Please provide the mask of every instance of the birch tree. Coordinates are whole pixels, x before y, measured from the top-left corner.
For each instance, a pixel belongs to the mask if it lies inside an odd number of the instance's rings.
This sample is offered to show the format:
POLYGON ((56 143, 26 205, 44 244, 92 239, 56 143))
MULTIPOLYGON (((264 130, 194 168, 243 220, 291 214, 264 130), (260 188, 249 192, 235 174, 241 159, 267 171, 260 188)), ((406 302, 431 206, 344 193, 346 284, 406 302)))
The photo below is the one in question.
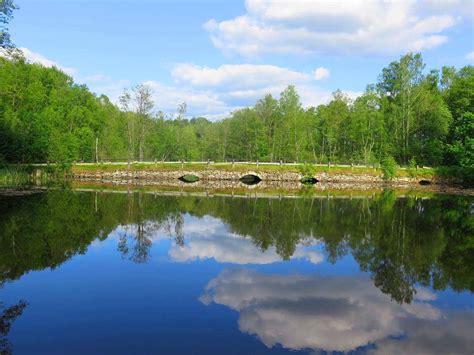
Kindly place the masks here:
POLYGON ((146 130, 146 126, 147 122, 150 118, 151 112, 154 106, 154 103, 152 99, 152 91, 150 87, 144 84, 140 84, 133 88, 134 98, 136 109, 135 111, 137 115, 138 127, 139 160, 144 161, 146 130))

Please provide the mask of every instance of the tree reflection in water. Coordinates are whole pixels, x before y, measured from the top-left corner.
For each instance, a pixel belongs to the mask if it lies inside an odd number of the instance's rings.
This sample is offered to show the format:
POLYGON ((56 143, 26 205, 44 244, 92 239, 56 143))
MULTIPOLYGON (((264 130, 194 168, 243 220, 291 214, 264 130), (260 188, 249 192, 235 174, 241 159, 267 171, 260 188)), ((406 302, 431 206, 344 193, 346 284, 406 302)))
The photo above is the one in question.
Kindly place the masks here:
POLYGON ((456 291, 467 290, 474 291, 474 243, 474 226, 472 210, 473 197, 443 195, 426 198, 415 195, 399 197, 391 190, 382 193, 361 198, 306 197, 289 199, 180 196, 159 196, 141 193, 116 194, 110 193, 82 193, 71 191, 53 191, 43 194, 19 197, 0 197, 0 251, 0 269, 2 281, 15 280, 28 271, 56 267, 76 254, 85 253, 94 239, 105 240, 113 231, 122 230, 118 244, 118 251, 126 258, 138 263, 149 261, 154 236, 160 231, 173 239, 178 246, 185 246, 185 215, 196 217, 212 216, 226 225, 226 233, 248 239, 263 252, 273 248, 283 260, 296 256, 298 246, 322 242, 327 259, 333 263, 348 253, 352 254, 362 270, 370 272, 375 286, 398 302, 409 303, 416 294, 416 284, 441 290, 451 286, 456 291))

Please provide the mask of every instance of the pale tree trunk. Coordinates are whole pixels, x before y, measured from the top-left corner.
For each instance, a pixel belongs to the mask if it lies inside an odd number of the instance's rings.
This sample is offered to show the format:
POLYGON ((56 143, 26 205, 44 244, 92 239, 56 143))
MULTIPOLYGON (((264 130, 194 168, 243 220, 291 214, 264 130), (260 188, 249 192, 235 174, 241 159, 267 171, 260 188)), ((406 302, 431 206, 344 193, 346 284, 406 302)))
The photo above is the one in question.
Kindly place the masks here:
POLYGON ((144 159, 145 140, 145 123, 143 118, 141 118, 140 136, 139 149, 139 159, 141 163, 144 159))

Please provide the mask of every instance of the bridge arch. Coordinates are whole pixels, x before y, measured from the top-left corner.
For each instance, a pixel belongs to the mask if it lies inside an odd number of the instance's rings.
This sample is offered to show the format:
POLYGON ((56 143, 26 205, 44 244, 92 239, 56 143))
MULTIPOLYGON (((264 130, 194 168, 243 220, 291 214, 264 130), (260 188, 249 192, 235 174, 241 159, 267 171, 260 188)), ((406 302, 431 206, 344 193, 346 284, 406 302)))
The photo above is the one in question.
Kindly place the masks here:
POLYGON ((262 180, 258 175, 250 173, 249 174, 243 175, 239 180, 243 183, 247 185, 255 185, 259 183, 262 180))

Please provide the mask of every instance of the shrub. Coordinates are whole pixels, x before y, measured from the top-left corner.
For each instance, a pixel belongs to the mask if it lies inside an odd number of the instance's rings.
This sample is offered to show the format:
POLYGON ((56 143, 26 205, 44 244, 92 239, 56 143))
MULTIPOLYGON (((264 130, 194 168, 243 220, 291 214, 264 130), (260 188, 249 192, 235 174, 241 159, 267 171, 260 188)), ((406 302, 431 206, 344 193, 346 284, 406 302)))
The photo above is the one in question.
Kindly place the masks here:
POLYGON ((304 164, 299 167, 299 170, 302 176, 305 177, 314 177, 316 171, 315 167, 311 164, 304 164))
POLYGON ((386 180, 393 180, 396 175, 397 169, 397 164, 395 160, 392 156, 388 156, 383 159, 381 163, 381 167, 383 174, 383 179, 386 180))

